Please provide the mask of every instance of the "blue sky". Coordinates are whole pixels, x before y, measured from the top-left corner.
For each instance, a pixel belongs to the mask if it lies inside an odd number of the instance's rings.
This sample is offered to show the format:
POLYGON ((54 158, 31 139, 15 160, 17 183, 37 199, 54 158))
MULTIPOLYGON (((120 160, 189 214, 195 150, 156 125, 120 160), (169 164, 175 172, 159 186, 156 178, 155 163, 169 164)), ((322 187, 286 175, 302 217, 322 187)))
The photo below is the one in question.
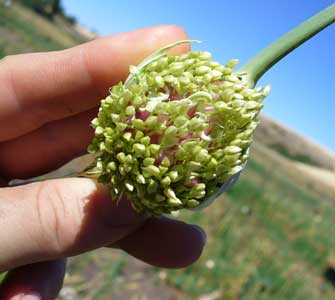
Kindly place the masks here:
MULTIPOLYGON (((264 47, 301 22, 334 2, 330 0, 230 0, 172 0, 168 1, 148 0, 137 1, 133 0, 115 1, 102 0, 90 1, 63 0, 63 5, 67 13, 76 16, 80 24, 95 30, 101 35, 106 35, 158 24, 177 24, 184 27, 191 38, 206 41, 195 48, 212 52, 214 59, 223 63, 232 58, 239 58, 242 64, 264 47)), ((332 25, 299 48, 275 66, 260 80, 259 85, 271 83, 272 87, 272 92, 266 100, 263 112, 308 137, 335 151, 335 131, 333 123, 335 119, 335 26, 332 25)))

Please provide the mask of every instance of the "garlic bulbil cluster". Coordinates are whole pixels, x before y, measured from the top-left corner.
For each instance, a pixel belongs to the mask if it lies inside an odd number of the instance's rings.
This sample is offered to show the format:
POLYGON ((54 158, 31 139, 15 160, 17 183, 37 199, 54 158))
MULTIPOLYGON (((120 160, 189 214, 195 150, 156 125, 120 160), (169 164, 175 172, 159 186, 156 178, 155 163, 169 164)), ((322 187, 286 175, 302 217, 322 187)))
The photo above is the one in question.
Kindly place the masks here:
POLYGON ((177 56, 168 55, 166 51, 180 43, 190 41, 181 41, 157 51, 138 66, 131 66, 129 77, 125 83, 120 83, 110 89, 110 95, 102 101, 98 116, 91 122, 95 130, 95 138, 87 150, 96 155, 96 164, 88 172, 98 177, 99 181, 110 186, 112 197, 116 201, 126 194, 136 211, 143 211, 151 215, 159 215, 185 208, 194 208, 216 193, 221 186, 233 175, 242 170, 248 158, 248 149, 251 142, 253 133, 257 125, 257 115, 263 106, 262 102, 269 92, 269 87, 261 88, 249 88, 245 74, 234 73, 233 69, 238 62, 235 58, 225 65, 212 61, 210 52, 193 51, 177 56))

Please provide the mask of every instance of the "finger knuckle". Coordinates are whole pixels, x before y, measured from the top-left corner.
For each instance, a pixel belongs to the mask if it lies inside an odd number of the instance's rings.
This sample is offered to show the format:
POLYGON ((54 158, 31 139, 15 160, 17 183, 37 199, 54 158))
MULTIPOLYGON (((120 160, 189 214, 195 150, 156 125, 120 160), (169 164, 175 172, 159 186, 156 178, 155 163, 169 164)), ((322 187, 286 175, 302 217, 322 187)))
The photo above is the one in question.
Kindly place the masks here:
POLYGON ((36 195, 35 199, 36 203, 36 210, 38 217, 40 231, 38 235, 39 239, 39 243, 43 249, 48 249, 51 256, 60 254, 63 250, 64 246, 62 233, 64 228, 63 223, 66 216, 64 204, 64 200, 61 192, 58 186, 53 184, 49 181, 39 183, 36 190, 36 195))

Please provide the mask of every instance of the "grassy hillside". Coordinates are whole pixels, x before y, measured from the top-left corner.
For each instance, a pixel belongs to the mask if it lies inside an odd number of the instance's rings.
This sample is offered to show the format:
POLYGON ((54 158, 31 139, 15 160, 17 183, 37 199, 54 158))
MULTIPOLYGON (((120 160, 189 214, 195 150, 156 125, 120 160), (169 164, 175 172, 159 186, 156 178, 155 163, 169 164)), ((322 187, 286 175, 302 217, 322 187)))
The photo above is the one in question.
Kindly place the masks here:
MULTIPOLYGON (((203 212, 183 212, 177 218, 202 225, 208 234, 208 243, 201 259, 194 265, 184 270, 172 271, 152 268, 115 250, 103 249, 71 259, 64 289, 59 299, 82 299, 86 300, 95 299, 169 300, 173 299, 188 300, 259 300, 263 299, 330 300, 334 298, 334 285, 327 274, 331 273, 335 265, 335 244, 334 231, 335 209, 332 189, 318 181, 297 167, 294 155, 288 159, 282 156, 283 150, 275 152, 267 147, 276 138, 268 129, 265 141, 260 133, 253 146, 252 158, 241 179, 225 196, 203 212)), ((85 39, 69 29, 67 24, 60 20, 53 24, 17 5, 7 9, 0 3, 0 56, 24 52, 62 49, 77 44, 85 39)), ((319 159, 314 156, 312 161, 323 161, 323 157, 319 159)), ((292 154, 283 143, 285 151, 292 154)))
POLYGON ((57 23, 51 23, 45 19, 31 11, 21 6, 14 4, 9 7, 5 7, 2 1, 0 1, 0 58, 6 55, 36 51, 45 51, 62 49, 73 46, 86 40, 78 34, 72 33, 67 29, 68 24, 60 19, 57 20, 57 23))
POLYGON ((325 148, 313 141, 294 132, 282 124, 279 123, 266 116, 262 115, 260 119, 262 124, 256 129, 255 138, 284 156, 297 161, 330 170, 334 170, 335 153, 325 148))

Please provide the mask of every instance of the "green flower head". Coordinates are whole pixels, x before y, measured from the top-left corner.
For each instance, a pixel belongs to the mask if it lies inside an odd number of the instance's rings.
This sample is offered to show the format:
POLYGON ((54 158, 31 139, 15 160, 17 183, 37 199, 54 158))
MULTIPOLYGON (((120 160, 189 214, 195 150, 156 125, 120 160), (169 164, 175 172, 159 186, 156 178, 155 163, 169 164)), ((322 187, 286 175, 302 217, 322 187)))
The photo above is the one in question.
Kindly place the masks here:
POLYGON ((182 208, 193 208, 198 206, 211 196, 215 195, 223 184, 242 170, 248 157, 248 149, 252 139, 252 135, 257 125, 257 115, 263 106, 262 101, 269 92, 269 88, 249 88, 244 74, 234 73, 233 69, 238 62, 236 59, 230 60, 225 66, 211 60, 211 54, 207 52, 193 51, 177 56, 168 55, 166 51, 178 44, 191 41, 180 41, 155 52, 139 65, 130 67, 130 75, 124 84, 120 83, 110 89, 110 95, 102 101, 98 116, 91 122, 95 130, 95 137, 87 151, 96 154, 96 164, 90 171, 98 176, 99 181, 110 186, 112 198, 116 200, 126 195, 136 210, 145 212, 151 215, 158 215, 178 210, 182 208))

